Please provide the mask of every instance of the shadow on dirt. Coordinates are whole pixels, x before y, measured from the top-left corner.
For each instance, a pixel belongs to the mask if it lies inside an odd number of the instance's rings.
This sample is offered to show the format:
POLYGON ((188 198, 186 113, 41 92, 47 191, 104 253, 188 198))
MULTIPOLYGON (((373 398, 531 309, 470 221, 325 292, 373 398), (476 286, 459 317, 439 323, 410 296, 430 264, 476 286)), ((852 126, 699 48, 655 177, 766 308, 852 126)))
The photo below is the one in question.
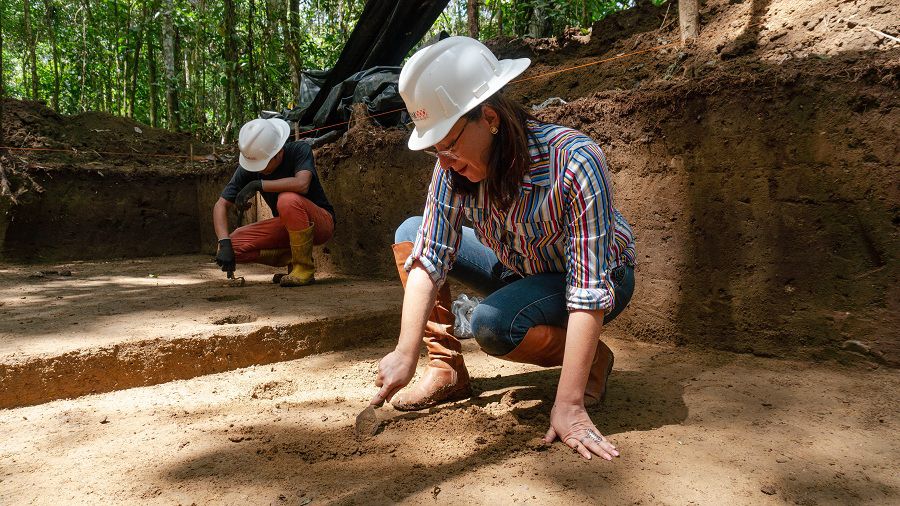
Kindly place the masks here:
MULTIPOLYGON (((486 379, 475 379, 475 387, 483 393, 473 398, 419 412, 403 413, 393 412, 376 437, 363 441, 357 440, 348 425, 326 428, 274 425, 254 426, 227 437, 220 449, 174 463, 162 476, 173 483, 198 480, 275 482, 289 490, 319 491, 314 499, 341 504, 355 504, 403 500, 479 468, 489 467, 529 453, 548 452, 560 458, 574 458, 562 444, 545 445, 540 439, 549 427, 549 412, 559 374, 559 370, 542 370, 486 379), (367 471, 378 461, 378 468, 391 470, 386 474, 374 475, 367 471)), ((687 408, 682 399, 683 389, 678 380, 632 371, 617 371, 611 379, 609 396, 602 407, 592 409, 591 413, 605 435, 612 436, 621 432, 651 430, 665 425, 681 423, 687 417, 687 408)), ((291 405, 291 410, 304 410, 303 404, 291 405)), ((615 473, 615 466, 604 468, 615 473)))

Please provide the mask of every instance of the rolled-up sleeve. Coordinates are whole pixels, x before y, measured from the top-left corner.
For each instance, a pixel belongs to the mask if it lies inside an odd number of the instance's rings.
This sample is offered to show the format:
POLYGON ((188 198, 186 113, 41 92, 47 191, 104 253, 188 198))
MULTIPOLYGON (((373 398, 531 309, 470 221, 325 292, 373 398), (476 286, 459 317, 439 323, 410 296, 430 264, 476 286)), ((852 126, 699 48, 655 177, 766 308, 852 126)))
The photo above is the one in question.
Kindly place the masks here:
POLYGON ((436 163, 426 200, 421 228, 417 232, 416 240, 411 254, 405 262, 405 268, 408 272, 417 259, 438 286, 442 285, 453 262, 460 243, 461 236, 462 214, 459 203, 460 197, 451 191, 449 174, 436 163))
POLYGON ((571 152, 563 178, 566 213, 566 298, 568 310, 609 310, 615 306, 614 291, 608 275, 607 254, 608 243, 614 236, 612 197, 605 157, 599 147, 593 143, 586 143, 571 152))

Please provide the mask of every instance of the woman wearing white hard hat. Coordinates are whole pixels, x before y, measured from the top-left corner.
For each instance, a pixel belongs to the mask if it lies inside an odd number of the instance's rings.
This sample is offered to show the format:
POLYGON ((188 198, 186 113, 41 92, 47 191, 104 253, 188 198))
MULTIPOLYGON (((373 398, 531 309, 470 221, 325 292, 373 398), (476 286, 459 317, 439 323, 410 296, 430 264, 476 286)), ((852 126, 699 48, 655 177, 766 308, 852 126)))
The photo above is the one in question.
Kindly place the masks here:
POLYGON ((599 433, 585 408, 602 400, 613 365, 613 352, 599 339, 603 324, 615 318, 629 302, 634 286, 634 239, 629 225, 613 205, 610 176, 604 154, 594 141, 574 129, 537 121, 526 109, 502 95, 499 90, 528 67, 529 59, 499 61, 481 42, 465 37, 450 37, 417 52, 402 69, 398 87, 416 127, 408 142, 410 149, 425 150, 437 158, 423 216, 408 219, 395 233, 394 253, 405 292, 398 346, 380 361, 376 385, 382 388, 372 403, 388 400, 399 410, 419 409, 471 395, 468 375, 453 327, 449 291, 445 282, 448 274, 468 285, 490 294, 472 311, 471 325, 473 336, 486 353, 509 361, 563 367, 545 440, 560 439, 588 459, 592 454, 610 459, 619 452, 599 433), (422 334, 430 359, 419 383, 403 390, 414 375, 422 334), (472 228, 462 226, 464 218, 473 224, 472 228))

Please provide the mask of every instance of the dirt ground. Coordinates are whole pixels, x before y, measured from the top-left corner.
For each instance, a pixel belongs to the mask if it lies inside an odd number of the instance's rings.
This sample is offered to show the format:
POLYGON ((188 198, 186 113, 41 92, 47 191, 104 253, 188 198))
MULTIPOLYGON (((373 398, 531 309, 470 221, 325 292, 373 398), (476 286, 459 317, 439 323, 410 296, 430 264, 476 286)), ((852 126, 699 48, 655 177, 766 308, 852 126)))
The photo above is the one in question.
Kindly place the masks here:
MULTIPOLYGON (((471 341, 464 344, 478 396, 449 405, 406 415, 386 408, 384 430, 371 440, 359 441, 351 434, 354 417, 374 392, 375 363, 390 348, 400 296, 394 278, 389 246, 397 224, 421 210, 431 166, 426 156, 405 149, 405 131, 375 129, 360 119, 341 140, 316 150, 317 167, 338 215, 337 236, 315 255, 322 271, 368 277, 364 282, 327 281, 271 306, 258 301, 279 291, 255 268, 244 299, 231 299, 209 257, 172 270, 148 268, 142 259, 110 276, 102 262, 71 266, 74 280, 57 274, 28 280, 32 271, 67 269, 69 264, 0 266, 0 380, 26 378, 6 394, 16 406, 93 392, 108 392, 0 411, 0 504, 154 503, 163 504, 611 503, 618 504, 900 504, 898 421, 900 286, 897 282, 900 215, 900 45, 872 31, 900 34, 900 4, 879 0, 708 0, 701 5, 702 36, 690 46, 658 50, 562 73, 540 75, 677 41, 677 8, 642 6, 594 24, 592 36, 491 42, 500 57, 530 56, 535 64, 507 93, 530 106, 558 96, 569 103, 535 112, 541 118, 581 129, 599 142, 609 159, 618 204, 638 236, 637 289, 632 305, 605 333, 617 356, 608 399, 591 416, 623 453, 614 463, 581 460, 561 444, 541 444, 559 372, 489 359, 471 341), (326 306, 314 327, 290 305, 326 306), (93 363, 88 375, 73 374, 60 363, 93 363), (366 297, 382 309, 367 314, 366 297)), ((233 151, 195 143, 196 161, 148 155, 190 154, 192 139, 95 112, 64 119, 40 104, 5 101, 4 139, 18 146, 69 152, 3 152, 3 167, 18 201, 0 200, 0 236, 8 258, 40 261, 56 247, 85 254, 135 256, 133 252, 100 246, 146 239, 173 253, 209 249, 209 208, 233 165, 233 151), (134 213, 103 211, 116 204, 134 213), (113 143, 120 154, 100 153, 113 143), (144 197, 145 187, 165 197, 144 197)))
POLYGON ((412 414, 381 409, 385 423, 374 439, 359 441, 353 434, 353 419, 372 393, 375 363, 389 348, 391 342, 165 384, 0 411, 0 502, 7 504, 387 504, 400 501, 413 504, 897 504, 900 500, 898 420, 900 376, 896 370, 847 368, 646 344, 623 338, 613 330, 608 340, 617 357, 606 403, 592 412, 593 419, 621 450, 620 459, 584 461, 559 442, 546 447, 540 440, 546 429, 558 371, 504 362, 482 354, 473 342, 465 342, 465 352, 478 392, 475 398, 412 414))

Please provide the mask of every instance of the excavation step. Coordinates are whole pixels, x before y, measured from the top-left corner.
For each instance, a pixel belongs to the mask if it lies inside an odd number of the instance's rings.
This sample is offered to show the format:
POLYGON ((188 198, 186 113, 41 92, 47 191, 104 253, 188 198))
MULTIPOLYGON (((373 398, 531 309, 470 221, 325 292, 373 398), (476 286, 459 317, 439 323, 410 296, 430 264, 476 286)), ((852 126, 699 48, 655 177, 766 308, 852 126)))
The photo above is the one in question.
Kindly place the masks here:
POLYGON ((228 281, 209 256, 193 255, 104 262, 80 262, 40 265, 0 264, 0 408, 8 408, 183 379, 250 366, 300 358, 312 354, 353 347, 390 336, 396 337, 403 292, 398 283, 322 275, 312 286, 286 289, 271 283, 272 275, 281 270, 264 266, 240 266, 235 274, 244 280, 228 281))

